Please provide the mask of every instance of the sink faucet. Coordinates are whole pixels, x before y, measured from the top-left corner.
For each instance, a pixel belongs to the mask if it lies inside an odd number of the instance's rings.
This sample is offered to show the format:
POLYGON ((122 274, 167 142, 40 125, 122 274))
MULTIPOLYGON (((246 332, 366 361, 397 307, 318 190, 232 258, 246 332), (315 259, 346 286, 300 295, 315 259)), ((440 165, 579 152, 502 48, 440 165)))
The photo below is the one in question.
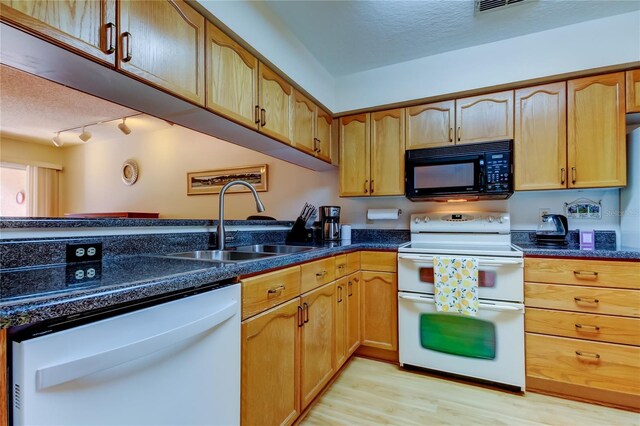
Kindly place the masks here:
POLYGON ((253 186, 247 182, 242 180, 235 180, 224 185, 220 192, 219 199, 219 222, 217 228, 217 250, 224 250, 225 246, 224 210, 224 195, 229 188, 236 185, 242 185, 248 188, 253 194, 256 204, 256 208, 258 212, 264 212, 265 208, 253 186))

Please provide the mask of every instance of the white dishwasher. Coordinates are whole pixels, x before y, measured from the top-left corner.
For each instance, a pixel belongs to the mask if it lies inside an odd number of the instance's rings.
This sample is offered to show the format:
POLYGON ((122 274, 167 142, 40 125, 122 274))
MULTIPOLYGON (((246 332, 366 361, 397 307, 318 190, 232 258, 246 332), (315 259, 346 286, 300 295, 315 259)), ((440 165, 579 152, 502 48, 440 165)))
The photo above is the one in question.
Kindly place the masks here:
POLYGON ((174 296, 179 298, 59 331, 52 330, 18 334, 12 341, 13 378, 12 399, 13 425, 237 425, 240 421, 240 284, 174 296))

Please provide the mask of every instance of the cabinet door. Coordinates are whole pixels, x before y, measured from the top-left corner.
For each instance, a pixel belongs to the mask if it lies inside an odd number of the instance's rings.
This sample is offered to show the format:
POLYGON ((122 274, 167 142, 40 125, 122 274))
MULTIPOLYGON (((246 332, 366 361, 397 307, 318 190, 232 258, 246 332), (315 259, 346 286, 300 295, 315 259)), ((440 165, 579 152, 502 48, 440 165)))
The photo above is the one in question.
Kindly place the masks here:
POLYGON ((347 356, 351 355, 360 346, 360 317, 361 313, 360 292, 360 277, 361 273, 357 272, 347 277, 347 323, 346 327, 347 331, 347 356))
POLYGON ((119 11, 120 16, 118 65, 121 70, 181 97, 201 105, 205 104, 204 71, 205 18, 181 0, 169 0, 147 1, 121 0, 119 11))
POLYGON ((411 107, 406 109, 406 149, 413 149, 452 145, 454 143, 455 109, 455 100, 447 101, 411 107))
POLYGON ((316 105, 298 91, 294 89, 293 128, 293 145, 297 148, 308 153, 315 155, 317 151, 315 134, 316 110, 316 105))
POLYGON ((293 87, 277 74, 260 62, 259 69, 260 129, 263 133, 291 145, 293 120, 293 100, 294 92, 293 87))
POLYGON ((52 40, 73 51, 111 65, 115 65, 115 51, 117 34, 115 13, 116 7, 116 0, 79 0, 71 2, 36 0, 0 0, 0 13, 3 21, 7 21, 15 24, 47 39, 52 40))
POLYGON ((331 159, 332 133, 332 118, 330 114, 320 108, 317 108, 316 132, 317 144, 316 148, 317 148, 316 154, 318 158, 330 163, 331 159))
POLYGON ((265 312, 242 323, 242 361, 241 384, 241 424, 246 425, 274 425, 291 424, 300 415, 300 334, 302 318, 299 314, 300 298, 296 299, 265 312))
POLYGON ((513 107, 514 91, 506 91, 497 93, 471 97, 456 100, 456 143, 460 144, 467 143, 475 143, 508 139, 513 139, 513 107))
POLYGON ((335 348, 336 370, 342 366, 348 357, 347 331, 348 321, 348 298, 347 294, 348 290, 348 282, 347 278, 343 278, 336 281, 335 307, 336 311, 335 328, 335 348))
POLYGON ((339 166, 340 196, 369 196, 370 180, 370 114, 360 114, 340 118, 340 153, 339 166))
POLYGON ((207 21, 206 41, 207 63, 207 85, 206 106, 213 111, 249 127, 258 128, 256 120, 259 115, 255 111, 258 101, 258 59, 211 23, 207 21))
POLYGON ((329 381, 335 372, 335 355, 334 351, 335 337, 335 296, 336 290, 335 281, 301 296, 304 315, 304 324, 302 328, 301 347, 301 409, 304 410, 307 406, 329 381))
POLYGON ((361 276, 361 345, 392 351, 397 351, 397 277, 396 273, 362 271, 361 276))
POLYGON ((517 90, 515 94, 515 136, 514 140, 515 190, 536 190, 565 188, 567 175, 566 162, 566 82, 561 82, 517 90))
POLYGON ((624 81, 624 72, 611 74, 568 80, 568 151, 569 187, 574 188, 603 187, 614 187, 626 185, 626 161, 624 81))
POLYGON ((640 112, 640 69, 636 70, 626 72, 626 113, 640 112))
POLYGON ((374 196, 395 195, 404 195, 404 163, 405 141, 405 109, 395 109, 371 113, 371 152, 370 195, 374 196))

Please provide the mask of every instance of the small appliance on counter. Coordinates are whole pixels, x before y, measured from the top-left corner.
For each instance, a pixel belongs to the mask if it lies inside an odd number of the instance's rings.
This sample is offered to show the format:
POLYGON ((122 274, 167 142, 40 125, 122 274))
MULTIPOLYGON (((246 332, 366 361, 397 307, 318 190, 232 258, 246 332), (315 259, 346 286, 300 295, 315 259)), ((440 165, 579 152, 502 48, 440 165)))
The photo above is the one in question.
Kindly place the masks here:
POLYGON ((312 228, 310 226, 317 215, 317 211, 316 207, 306 202, 299 216, 296 220, 291 230, 286 237, 286 243, 307 242, 312 242, 314 233, 312 228))
POLYGON ((320 219, 322 240, 327 241, 335 241, 340 240, 340 212, 341 208, 338 206, 320 206, 320 219))
POLYGON ((555 214, 548 214, 542 216, 535 235, 537 244, 551 246, 563 246, 567 244, 566 239, 568 232, 568 222, 566 216, 555 214))

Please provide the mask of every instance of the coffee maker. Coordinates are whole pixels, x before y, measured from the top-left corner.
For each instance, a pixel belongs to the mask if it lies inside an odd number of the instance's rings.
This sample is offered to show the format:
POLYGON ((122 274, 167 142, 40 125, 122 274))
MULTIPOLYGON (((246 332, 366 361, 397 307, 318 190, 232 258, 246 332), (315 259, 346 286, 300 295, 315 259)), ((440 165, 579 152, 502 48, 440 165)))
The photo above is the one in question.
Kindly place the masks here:
POLYGON ((340 206, 320 206, 320 220, 322 236, 322 240, 329 241, 335 241, 340 239, 340 206))

